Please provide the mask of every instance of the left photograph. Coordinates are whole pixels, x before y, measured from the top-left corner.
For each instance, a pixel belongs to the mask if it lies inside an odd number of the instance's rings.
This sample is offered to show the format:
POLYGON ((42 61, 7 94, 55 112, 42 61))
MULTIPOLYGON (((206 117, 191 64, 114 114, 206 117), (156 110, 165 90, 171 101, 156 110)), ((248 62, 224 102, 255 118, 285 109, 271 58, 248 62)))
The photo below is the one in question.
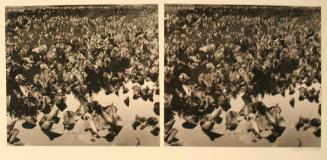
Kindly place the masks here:
POLYGON ((70 6, 6 6, 5 13, 6 75, 7 114, 7 145, 51 146, 83 146, 87 145, 112 146, 160 146, 159 129, 159 78, 158 21, 158 10, 157 5, 78 5, 70 6))

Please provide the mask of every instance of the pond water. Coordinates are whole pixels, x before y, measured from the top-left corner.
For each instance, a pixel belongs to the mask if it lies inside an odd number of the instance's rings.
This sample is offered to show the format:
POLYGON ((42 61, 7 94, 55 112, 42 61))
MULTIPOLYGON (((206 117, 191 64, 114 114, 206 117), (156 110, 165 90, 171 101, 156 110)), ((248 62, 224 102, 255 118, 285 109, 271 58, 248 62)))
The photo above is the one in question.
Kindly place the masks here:
MULTIPOLYGON (((85 129, 88 124, 82 120, 78 120, 73 130, 64 130, 63 123, 63 112, 60 112, 58 116, 60 119, 59 123, 54 125, 52 129, 62 134, 62 135, 52 140, 42 132, 40 126, 36 125, 33 129, 26 129, 22 127, 23 120, 18 120, 14 127, 20 130, 20 131, 17 137, 23 141, 27 145, 55 146, 58 145, 62 146, 97 145, 103 146, 104 145, 131 146, 141 145, 142 146, 158 146, 160 143, 160 136, 155 136, 150 132, 152 128, 148 127, 142 130, 138 129, 135 130, 131 127, 136 115, 147 117, 156 117, 159 121, 159 116, 156 115, 153 110, 154 103, 159 101, 159 96, 154 93, 153 102, 145 101, 141 98, 135 100, 132 98, 133 94, 133 90, 132 89, 133 83, 129 82, 124 86, 129 88, 129 92, 125 94, 122 93, 122 88, 119 92, 119 97, 115 94, 105 95, 105 91, 101 90, 98 94, 94 95, 94 100, 97 100, 100 104, 105 106, 113 103, 118 109, 117 113, 121 116, 122 120, 123 128, 115 138, 114 140, 110 142, 103 138, 95 138, 90 132, 86 132, 85 129), (128 95, 130 98, 130 102, 129 106, 124 105, 124 100, 128 95)), ((67 108, 63 111, 69 110, 75 112, 81 103, 72 94, 68 94, 66 100, 67 108)), ((153 89, 154 85, 155 84, 150 81, 145 83, 142 87, 148 86, 153 89)), ((38 115, 38 120, 42 119, 43 115, 42 113, 38 115)))
MULTIPOLYGON (((318 103, 311 103, 307 100, 300 101, 298 100, 299 94, 298 88, 301 86, 296 86, 296 92, 292 95, 288 95, 289 91, 287 89, 286 92, 285 97, 279 94, 274 96, 270 95, 266 95, 263 97, 259 97, 258 100, 262 101, 265 105, 270 106, 278 104, 282 108, 282 113, 281 113, 285 120, 287 127, 283 133, 274 143, 270 143, 268 140, 264 139, 255 142, 251 141, 251 137, 244 127, 246 126, 246 121, 242 120, 238 127, 235 131, 226 131, 224 135, 212 141, 202 130, 200 125, 198 125, 192 129, 187 129, 182 126, 184 121, 181 117, 175 116, 175 123, 173 127, 180 131, 176 134, 176 138, 180 140, 184 145, 189 146, 232 146, 239 147, 243 146, 260 147, 266 147, 270 146, 281 147, 297 147, 300 143, 302 147, 320 147, 321 143, 321 138, 316 137, 313 133, 314 129, 309 129, 305 131, 298 131, 295 129, 295 125, 298 121, 300 115, 301 116, 307 118, 320 118, 318 111, 318 103), (295 99, 295 106, 293 109, 289 103, 293 96, 295 99)), ((230 110, 234 111, 239 112, 244 105, 242 98, 241 99, 242 93, 234 99, 232 99, 230 103, 232 107, 230 110)), ((320 90, 320 84, 314 84, 313 86, 308 88, 309 90, 313 87, 320 90)), ((220 129, 216 124, 214 128, 220 129)), ((224 121, 221 123, 224 124, 224 121)))

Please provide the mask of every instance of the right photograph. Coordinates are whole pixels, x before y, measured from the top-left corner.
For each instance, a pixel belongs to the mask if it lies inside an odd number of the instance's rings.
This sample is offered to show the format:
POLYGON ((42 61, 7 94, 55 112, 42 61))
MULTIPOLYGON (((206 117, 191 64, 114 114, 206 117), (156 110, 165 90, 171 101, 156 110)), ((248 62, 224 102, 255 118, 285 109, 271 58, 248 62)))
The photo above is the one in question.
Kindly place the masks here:
POLYGON ((208 5, 194 5, 166 4, 165 9, 164 30, 165 43, 164 114, 164 140, 166 146, 192 146, 243 147, 321 147, 321 99, 321 7, 293 6, 208 5))

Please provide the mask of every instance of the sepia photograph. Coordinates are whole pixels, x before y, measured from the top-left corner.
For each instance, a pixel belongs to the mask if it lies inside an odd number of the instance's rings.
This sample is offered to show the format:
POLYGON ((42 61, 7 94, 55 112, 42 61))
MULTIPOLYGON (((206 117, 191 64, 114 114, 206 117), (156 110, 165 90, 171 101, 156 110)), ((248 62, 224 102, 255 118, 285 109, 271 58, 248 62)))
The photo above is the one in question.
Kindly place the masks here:
POLYGON ((6 95, 7 141, 8 146, 19 146, 23 145, 38 146, 160 146, 159 99, 159 82, 158 5, 138 5, 59 5, 37 6, 5 6, 6 95))
POLYGON ((321 141, 321 7, 303 6, 234 5, 165 4, 164 23, 164 138, 165 146, 204 146, 227 147, 321 147, 321 141))

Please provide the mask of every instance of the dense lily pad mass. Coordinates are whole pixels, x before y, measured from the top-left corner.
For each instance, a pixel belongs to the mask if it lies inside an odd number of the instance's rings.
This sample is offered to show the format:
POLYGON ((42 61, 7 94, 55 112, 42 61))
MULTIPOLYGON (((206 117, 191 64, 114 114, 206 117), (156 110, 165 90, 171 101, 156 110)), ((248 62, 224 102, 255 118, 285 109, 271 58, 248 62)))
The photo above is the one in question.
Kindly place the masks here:
MULTIPOLYGON (((253 143, 265 141, 273 144, 289 128, 296 126, 295 135, 304 130, 310 128, 316 137, 321 137, 320 116, 311 119, 304 117, 298 117, 298 124, 285 121, 289 115, 282 114, 286 107, 295 108, 293 112, 297 112, 299 104, 307 101, 314 106, 320 104, 321 62, 321 23, 320 8, 308 7, 239 6, 174 5, 166 5, 165 9, 165 96, 165 142, 170 145, 189 145, 182 140, 191 135, 178 135, 179 130, 195 129, 200 125, 202 132, 194 132, 193 136, 196 140, 197 134, 206 134, 212 142, 235 133, 241 143, 253 143), (264 103, 266 96, 283 96, 270 107, 264 103), (231 102, 240 97, 244 103, 231 105, 231 102), (182 121, 182 127, 173 127, 177 121, 182 121), (279 105, 286 100, 288 105, 279 105), (293 97, 289 101, 287 97, 293 97)), ((206 145, 204 141, 190 144, 191 145, 206 145)), ((320 107, 316 107, 315 112, 320 113, 320 107)), ((220 145, 229 145, 228 142, 220 145)))
MULTIPOLYGON (((125 108, 144 107, 142 106, 133 106, 138 99, 152 103, 152 107, 146 109, 154 115, 159 115, 157 104, 159 92, 158 77, 159 73, 158 34, 158 26, 157 9, 155 5, 116 6, 54 6, 32 7, 6 7, 6 58, 7 90, 7 115, 8 119, 7 132, 9 144, 23 144, 24 140, 19 140, 19 130, 16 122, 22 123, 23 129, 29 129, 40 128, 52 141, 69 131, 82 133, 87 132, 94 136, 90 140, 103 139, 111 143, 124 127, 130 127, 133 122, 128 122, 126 115, 120 115, 125 108), (68 96, 73 96, 80 104, 75 108, 66 102, 68 96), (101 101, 106 101, 107 97, 98 98, 103 92, 108 96, 115 94, 117 98, 112 98, 110 103, 105 104, 101 101), (121 106, 115 105, 117 101, 122 101, 121 106)), ((149 125, 143 127, 152 128, 153 136, 158 136, 159 129, 158 116, 148 118, 149 125)), ((142 138, 136 137, 138 145, 142 145, 142 138)))

